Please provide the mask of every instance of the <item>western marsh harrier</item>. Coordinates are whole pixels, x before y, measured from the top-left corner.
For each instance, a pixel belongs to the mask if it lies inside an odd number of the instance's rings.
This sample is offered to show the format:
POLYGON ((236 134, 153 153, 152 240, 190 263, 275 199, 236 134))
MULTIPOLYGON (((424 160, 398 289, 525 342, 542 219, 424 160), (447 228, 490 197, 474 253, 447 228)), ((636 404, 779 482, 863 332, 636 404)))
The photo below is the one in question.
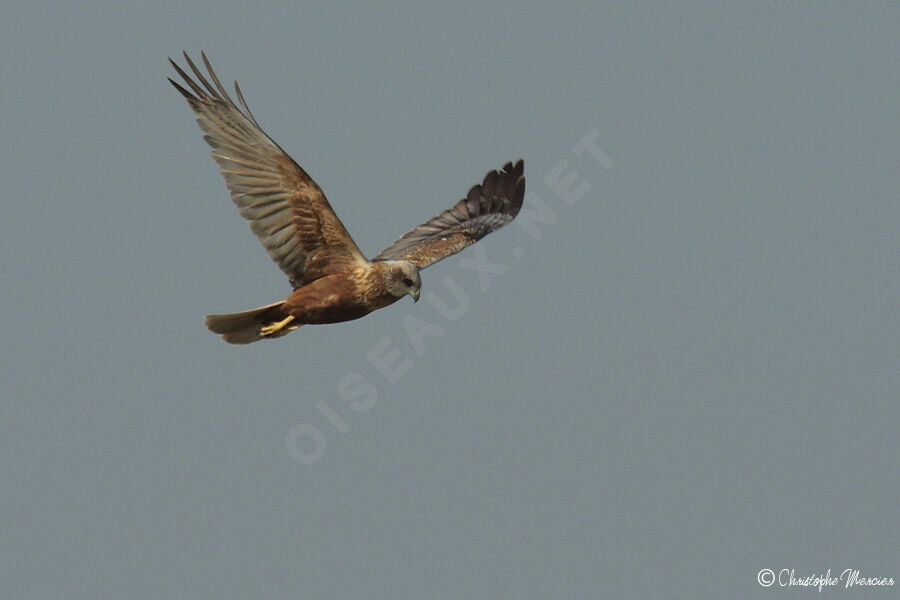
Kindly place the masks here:
POLYGON ((240 344, 280 337, 305 324, 321 324, 354 320, 409 295, 417 302, 421 284, 419 270, 457 252, 511 221, 522 207, 525 185, 523 161, 506 164, 501 171, 489 171, 482 183, 471 188, 465 199, 406 233, 370 261, 364 257, 332 209, 321 189, 260 127, 247 105, 235 80, 234 87, 239 106, 233 102, 211 68, 205 54, 201 54, 209 81, 185 53, 184 57, 196 80, 170 59, 171 64, 190 89, 168 79, 187 100, 195 115, 236 206, 272 259, 289 278, 294 291, 283 300, 245 312, 206 316, 206 326, 229 343, 240 344))

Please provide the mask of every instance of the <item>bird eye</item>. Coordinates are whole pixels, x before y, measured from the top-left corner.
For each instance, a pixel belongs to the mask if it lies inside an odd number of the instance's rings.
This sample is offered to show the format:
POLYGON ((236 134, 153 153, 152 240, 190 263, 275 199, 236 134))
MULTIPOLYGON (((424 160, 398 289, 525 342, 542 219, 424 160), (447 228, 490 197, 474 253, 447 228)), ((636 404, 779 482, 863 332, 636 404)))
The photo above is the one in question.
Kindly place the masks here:
POLYGON ((408 278, 404 278, 403 283, 407 286, 412 286, 413 282, 408 278))

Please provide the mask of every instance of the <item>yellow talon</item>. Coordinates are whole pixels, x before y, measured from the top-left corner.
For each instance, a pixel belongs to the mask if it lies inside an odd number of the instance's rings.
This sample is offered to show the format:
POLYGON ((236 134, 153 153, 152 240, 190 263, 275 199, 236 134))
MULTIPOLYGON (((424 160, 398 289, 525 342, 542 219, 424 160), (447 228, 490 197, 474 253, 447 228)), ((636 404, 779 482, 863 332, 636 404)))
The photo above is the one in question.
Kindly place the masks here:
POLYGON ((298 325, 290 326, 286 331, 282 331, 294 320, 294 316, 290 315, 282 320, 267 326, 261 327, 259 333, 260 337, 271 337, 269 336, 279 337, 288 333, 299 327, 298 325))

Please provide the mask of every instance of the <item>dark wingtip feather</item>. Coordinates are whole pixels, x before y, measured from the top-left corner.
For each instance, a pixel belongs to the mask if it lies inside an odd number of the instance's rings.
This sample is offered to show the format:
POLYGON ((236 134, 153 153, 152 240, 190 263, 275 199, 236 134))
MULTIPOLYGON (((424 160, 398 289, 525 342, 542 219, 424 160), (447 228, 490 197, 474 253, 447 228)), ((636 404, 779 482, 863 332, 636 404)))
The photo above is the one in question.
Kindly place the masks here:
POLYGON ((202 60, 211 78, 215 84, 217 89, 229 104, 235 105, 224 88, 219 81, 211 65, 204 52, 201 49, 201 54, 202 60))
POLYGON ((236 94, 239 101, 249 119, 259 128, 259 125, 245 100, 241 90, 236 79, 234 79, 233 82, 236 94))
POLYGON ((183 96, 189 100, 195 99, 195 97, 187 90, 171 78, 167 76, 167 79, 183 96))
POLYGON ((184 52, 184 57, 188 65, 194 74, 207 90, 208 94, 215 99, 222 100, 222 99, 218 94, 215 88, 211 85, 202 72, 195 64, 186 52, 184 52))
POLYGON ((504 169, 510 176, 509 181, 511 185, 511 189, 508 196, 509 202, 509 209, 508 213, 514 218, 520 210, 523 203, 525 190, 524 159, 519 159, 513 166, 510 162, 504 169))
POLYGON ((196 98, 203 99, 208 97, 208 95, 181 67, 170 58, 170 62, 176 71, 193 91, 196 96, 196 98))
POLYGON ((525 180, 524 176, 519 176, 515 183, 515 190, 510 201, 510 209, 509 214, 514 218, 519 213, 524 201, 525 185, 525 180))

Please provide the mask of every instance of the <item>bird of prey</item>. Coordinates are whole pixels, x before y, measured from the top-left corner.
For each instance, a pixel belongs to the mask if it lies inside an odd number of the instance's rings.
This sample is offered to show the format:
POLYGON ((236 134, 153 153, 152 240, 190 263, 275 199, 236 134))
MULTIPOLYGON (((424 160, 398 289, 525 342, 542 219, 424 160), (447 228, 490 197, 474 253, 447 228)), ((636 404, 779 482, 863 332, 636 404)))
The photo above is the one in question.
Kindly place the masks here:
POLYGON ((525 184, 523 160, 505 165, 502 170, 488 172, 482 183, 471 188, 466 197, 436 216, 406 233, 371 260, 366 259, 345 229, 316 182, 263 131, 247 106, 236 80, 234 84, 238 107, 223 88, 205 55, 201 53, 209 80, 184 52, 184 58, 196 80, 170 58, 170 62, 188 88, 168 79, 189 103, 234 201, 271 258, 289 278, 293 291, 281 301, 244 312, 206 316, 205 326, 231 344, 243 344, 281 337, 303 325, 332 323, 356 319, 409 295, 417 302, 421 284, 419 270, 458 252, 511 221, 518 214, 524 198, 525 184))

